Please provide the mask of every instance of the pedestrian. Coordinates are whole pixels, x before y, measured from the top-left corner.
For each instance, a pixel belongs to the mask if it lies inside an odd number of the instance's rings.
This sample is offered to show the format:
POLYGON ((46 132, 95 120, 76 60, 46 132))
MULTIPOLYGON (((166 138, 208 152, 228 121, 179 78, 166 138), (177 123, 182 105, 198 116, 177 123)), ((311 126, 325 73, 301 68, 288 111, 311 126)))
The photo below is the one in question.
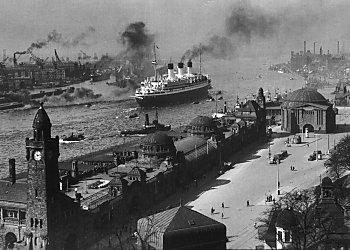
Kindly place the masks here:
POLYGON ((224 218, 224 214, 222 212, 221 214, 222 220, 224 218))
POLYGON ((214 208, 212 206, 211 210, 211 214, 215 213, 214 212, 214 208))
POLYGON ((308 148, 309 147, 309 143, 307 143, 308 148))
POLYGON ((290 169, 292 172, 293 168, 292 170, 293 167, 291 165, 290 169))
POLYGON ((224 206, 224 202, 223 201, 221 205, 222 207, 222 208, 226 207, 224 206))
POLYGON ((247 203, 247 207, 249 207, 249 200, 247 200, 246 205, 247 203))

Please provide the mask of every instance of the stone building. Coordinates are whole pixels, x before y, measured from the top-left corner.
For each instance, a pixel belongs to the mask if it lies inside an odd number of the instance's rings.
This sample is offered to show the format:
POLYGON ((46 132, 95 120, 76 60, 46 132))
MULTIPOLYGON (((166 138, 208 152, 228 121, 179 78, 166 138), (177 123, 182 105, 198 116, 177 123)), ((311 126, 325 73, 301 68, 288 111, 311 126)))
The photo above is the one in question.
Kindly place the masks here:
POLYGON ((281 106, 282 112, 282 130, 287 131, 291 133, 297 133, 308 130, 308 132, 329 133, 333 132, 336 128, 335 119, 335 113, 331 104, 320 93, 315 90, 306 88, 302 88, 292 92, 285 97, 283 102, 281 106))

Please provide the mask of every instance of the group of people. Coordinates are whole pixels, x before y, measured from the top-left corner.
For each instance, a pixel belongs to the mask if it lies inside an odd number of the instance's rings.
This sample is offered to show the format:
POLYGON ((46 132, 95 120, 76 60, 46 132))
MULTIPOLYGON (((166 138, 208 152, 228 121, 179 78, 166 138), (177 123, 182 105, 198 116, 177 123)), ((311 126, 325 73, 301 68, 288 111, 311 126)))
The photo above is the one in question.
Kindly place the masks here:
MULTIPOLYGON (((212 206, 211 211, 212 216, 215 212, 215 210, 212 206)), ((224 202, 222 202, 221 205, 222 208, 225 208, 224 202)), ((223 220, 224 216, 223 212, 222 211, 221 216, 223 220)))
POLYGON ((290 167, 291 171, 295 171, 295 166, 292 166, 290 167))
POLYGON ((275 202, 275 198, 272 197, 272 195, 268 195, 266 198, 266 202, 275 202))

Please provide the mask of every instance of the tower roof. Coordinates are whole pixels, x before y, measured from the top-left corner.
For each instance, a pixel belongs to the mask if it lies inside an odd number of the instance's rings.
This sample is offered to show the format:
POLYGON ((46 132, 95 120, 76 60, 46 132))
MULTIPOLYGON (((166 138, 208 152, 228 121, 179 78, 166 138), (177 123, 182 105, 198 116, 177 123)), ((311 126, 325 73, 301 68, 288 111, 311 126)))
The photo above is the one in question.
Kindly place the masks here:
POLYGON ((308 88, 303 88, 294 91, 286 96, 282 105, 282 108, 293 108, 301 106, 305 104, 315 104, 328 106, 330 105, 323 95, 316 91, 316 90, 308 88))
POLYGON ((49 117, 46 112, 44 108, 43 107, 43 103, 41 103, 39 108, 36 114, 33 122, 33 126, 31 126, 35 129, 40 130, 47 128, 51 128, 52 125, 50 121, 49 117))
POLYGON ((295 212, 291 209, 287 209, 289 208, 283 210, 278 214, 276 222, 276 226, 279 227, 286 229, 290 229, 296 226, 297 224, 297 217, 295 212))

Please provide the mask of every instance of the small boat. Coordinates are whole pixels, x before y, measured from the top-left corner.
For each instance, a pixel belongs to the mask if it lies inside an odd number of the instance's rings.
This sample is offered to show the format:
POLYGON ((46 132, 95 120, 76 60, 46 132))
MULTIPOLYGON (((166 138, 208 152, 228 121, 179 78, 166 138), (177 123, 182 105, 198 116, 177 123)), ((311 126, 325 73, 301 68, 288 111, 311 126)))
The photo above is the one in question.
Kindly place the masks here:
POLYGON ((91 103, 87 103, 86 105, 85 103, 85 107, 91 107, 93 105, 91 103))
POLYGON ((198 103, 200 102, 197 101, 193 102, 193 104, 200 104, 198 103))
POLYGON ((75 135, 72 131, 72 134, 69 136, 65 136, 67 135, 62 136, 62 140, 61 138, 60 141, 62 143, 69 143, 82 141, 86 139, 84 135, 84 133, 80 133, 75 135))
POLYGON ((158 114, 156 110, 156 117, 151 124, 149 121, 149 119, 148 114, 145 114, 145 123, 141 129, 135 129, 120 131, 120 135, 144 135, 152 133, 159 131, 168 131, 171 129, 171 125, 165 125, 158 122, 158 114))

